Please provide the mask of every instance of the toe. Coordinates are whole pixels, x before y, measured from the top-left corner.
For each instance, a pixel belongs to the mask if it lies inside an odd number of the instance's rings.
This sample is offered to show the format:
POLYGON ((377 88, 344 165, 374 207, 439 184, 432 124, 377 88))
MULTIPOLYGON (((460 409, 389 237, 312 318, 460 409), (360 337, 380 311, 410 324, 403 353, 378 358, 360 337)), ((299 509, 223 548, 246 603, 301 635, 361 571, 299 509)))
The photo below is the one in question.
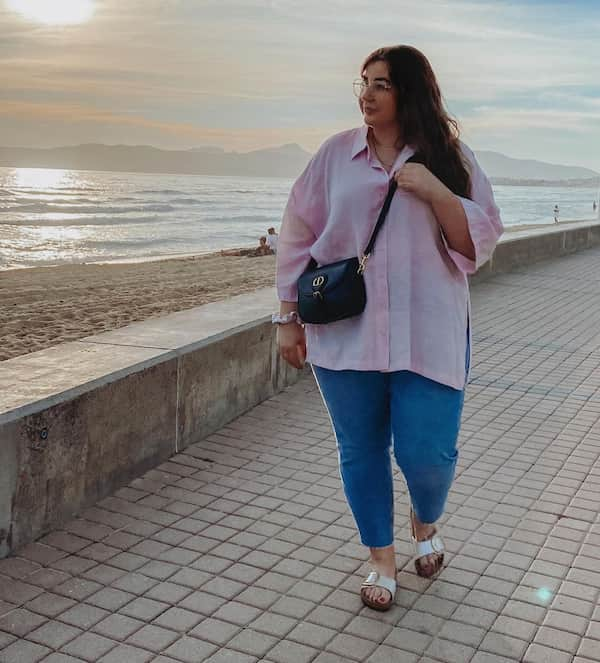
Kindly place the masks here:
POLYGON ((391 593, 387 590, 377 587, 368 587, 363 590, 362 594, 363 600, 368 605, 376 609, 376 606, 380 606, 380 610, 386 610, 390 605, 392 598, 391 593))

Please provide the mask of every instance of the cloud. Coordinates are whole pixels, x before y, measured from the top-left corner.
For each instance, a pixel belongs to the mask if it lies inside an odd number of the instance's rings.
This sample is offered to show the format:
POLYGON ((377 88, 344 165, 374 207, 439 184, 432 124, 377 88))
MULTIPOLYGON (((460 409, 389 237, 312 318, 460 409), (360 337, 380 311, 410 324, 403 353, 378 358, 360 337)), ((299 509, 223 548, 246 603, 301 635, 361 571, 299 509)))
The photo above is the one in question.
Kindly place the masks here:
POLYGON ((506 109, 483 106, 475 108, 468 116, 464 118, 463 123, 470 131, 491 129, 495 131, 530 130, 549 130, 572 131, 587 133, 600 127, 600 103, 597 110, 586 111, 550 109, 506 109))
POLYGON ((49 130, 38 127, 46 107, 48 121, 60 122, 72 112, 78 124, 78 138, 87 135, 120 138, 130 133, 155 144, 181 146, 185 140, 222 141, 223 146, 249 146, 254 140, 298 142, 313 149, 327 133, 360 122, 349 86, 367 52, 384 43, 410 43, 422 49, 431 60, 449 105, 478 140, 498 135, 498 146, 504 145, 507 132, 529 126, 537 132, 564 130, 575 134, 590 131, 590 142, 582 148, 591 154, 598 139, 594 113, 598 106, 597 70, 600 59, 600 4, 576 0, 566 3, 545 1, 381 0, 376 4, 365 0, 182 0, 98 0, 94 19, 86 24, 65 27, 32 25, 15 15, 0 11, 0 66, 4 75, 0 99, 24 104, 21 122, 28 127, 16 133, 31 143, 48 141, 49 130))

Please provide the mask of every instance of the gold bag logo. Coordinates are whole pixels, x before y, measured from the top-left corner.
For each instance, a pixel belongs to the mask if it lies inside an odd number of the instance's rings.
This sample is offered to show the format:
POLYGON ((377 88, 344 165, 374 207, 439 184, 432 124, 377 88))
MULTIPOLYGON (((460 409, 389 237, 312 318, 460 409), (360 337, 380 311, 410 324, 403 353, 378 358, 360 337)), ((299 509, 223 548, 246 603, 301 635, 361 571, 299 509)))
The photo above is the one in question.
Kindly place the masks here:
POLYGON ((313 287, 319 288, 320 287, 325 283, 325 277, 322 275, 318 275, 320 276, 315 277, 312 282, 313 287))

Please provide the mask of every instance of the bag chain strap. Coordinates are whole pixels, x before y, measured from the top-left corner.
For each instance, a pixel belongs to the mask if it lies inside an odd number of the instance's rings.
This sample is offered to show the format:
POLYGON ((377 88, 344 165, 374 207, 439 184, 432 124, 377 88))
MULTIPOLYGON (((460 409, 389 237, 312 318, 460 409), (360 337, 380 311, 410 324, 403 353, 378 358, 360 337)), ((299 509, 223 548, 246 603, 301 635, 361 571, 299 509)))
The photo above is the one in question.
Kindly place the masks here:
POLYGON ((378 219, 367 246, 361 258, 357 273, 361 275, 364 273, 368 260, 370 257, 374 243, 389 210, 393 196, 397 188, 397 184, 395 179, 390 179, 387 195, 379 215, 378 219))

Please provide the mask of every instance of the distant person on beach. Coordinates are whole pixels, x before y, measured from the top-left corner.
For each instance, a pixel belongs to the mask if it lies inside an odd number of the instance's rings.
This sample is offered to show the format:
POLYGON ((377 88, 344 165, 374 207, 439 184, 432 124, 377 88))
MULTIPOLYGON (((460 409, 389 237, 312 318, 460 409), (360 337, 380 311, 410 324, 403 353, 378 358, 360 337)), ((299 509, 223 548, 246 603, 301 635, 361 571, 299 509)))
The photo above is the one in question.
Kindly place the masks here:
POLYGON ((261 236, 259 239, 259 243, 258 247, 252 248, 231 249, 221 250, 220 255, 223 256, 236 256, 257 257, 269 255, 274 253, 268 245, 266 236, 261 236))
MULTIPOLYGON (((278 326, 278 346, 281 357, 298 370, 310 362, 333 427, 343 488, 363 545, 369 547, 371 568, 359 591, 362 602, 374 610, 387 610, 393 605, 396 589, 393 482, 390 448, 406 480, 410 499, 409 522, 415 553, 417 575, 430 579, 442 569, 445 547, 435 522, 443 515, 458 456, 457 441, 470 362, 471 326, 467 277, 487 261, 504 229, 491 187, 472 151, 460 140, 456 121, 447 114, 434 72, 425 56, 412 46, 383 47, 368 55, 353 86, 364 125, 328 137, 292 187, 284 215, 278 245, 276 279, 280 310, 272 319, 278 326), (297 312, 298 280, 312 259, 321 266, 358 255, 365 266, 366 308, 360 315, 327 324, 302 324, 297 312), (392 179, 397 183, 387 218, 370 256, 362 256, 392 179)), ((299 411, 293 416, 310 420, 312 413, 299 411)))
POLYGON ((593 202, 593 211, 595 212, 597 208, 597 204, 595 200, 593 202))
POLYGON ((268 244, 267 237, 262 235, 259 239, 259 246, 255 250, 255 255, 260 256, 269 255, 273 253, 271 249, 268 244))
POLYGON ((268 230, 267 243, 269 247, 275 255, 277 252, 277 245, 279 237, 274 227, 270 227, 268 230))
POLYGON ((554 207, 554 222, 557 223, 559 222, 559 217, 558 219, 559 211, 559 206, 556 204, 554 207))

